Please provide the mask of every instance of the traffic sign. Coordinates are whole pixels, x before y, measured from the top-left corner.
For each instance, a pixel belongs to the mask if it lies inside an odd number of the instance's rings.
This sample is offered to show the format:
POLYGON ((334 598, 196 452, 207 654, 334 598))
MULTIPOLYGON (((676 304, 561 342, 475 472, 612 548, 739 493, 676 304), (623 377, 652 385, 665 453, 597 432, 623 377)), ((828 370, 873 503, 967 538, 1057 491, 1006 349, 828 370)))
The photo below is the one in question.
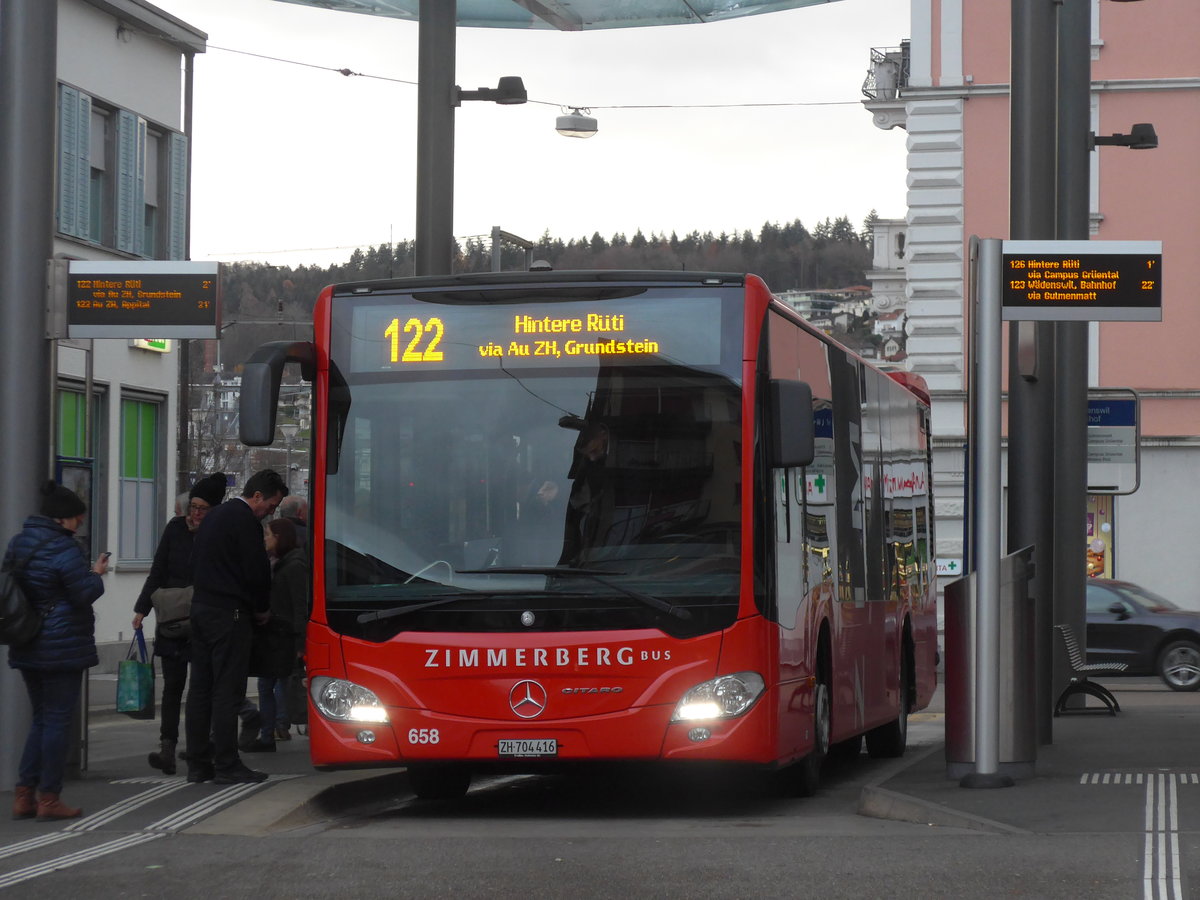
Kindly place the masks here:
POLYGON ((1087 439, 1087 491, 1093 494, 1130 494, 1136 491, 1140 483, 1139 406, 1137 394, 1130 389, 1095 389, 1089 393, 1087 439))

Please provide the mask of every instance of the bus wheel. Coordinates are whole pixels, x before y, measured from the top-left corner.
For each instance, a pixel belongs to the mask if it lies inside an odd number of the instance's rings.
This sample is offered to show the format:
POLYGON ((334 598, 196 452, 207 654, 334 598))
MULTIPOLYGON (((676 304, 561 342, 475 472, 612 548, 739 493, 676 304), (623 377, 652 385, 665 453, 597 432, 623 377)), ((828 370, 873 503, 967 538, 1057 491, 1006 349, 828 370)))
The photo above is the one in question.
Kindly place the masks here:
POLYGON ((868 754, 871 758, 895 758, 903 755, 906 748, 908 719, 911 689, 911 678, 908 653, 906 649, 901 655, 901 665, 899 691, 900 695, 900 710, 895 720, 866 732, 866 743, 868 754))
POLYGON ((829 687, 824 681, 819 681, 816 686, 814 697, 814 745, 810 753, 789 770, 785 770, 789 796, 810 797, 815 794, 819 785, 821 768, 830 747, 831 724, 830 726, 831 706, 829 687))
POLYGON ((468 769, 458 767, 426 766, 408 767, 410 786, 415 796, 421 799, 455 799, 463 797, 468 791, 471 780, 471 775, 468 769))

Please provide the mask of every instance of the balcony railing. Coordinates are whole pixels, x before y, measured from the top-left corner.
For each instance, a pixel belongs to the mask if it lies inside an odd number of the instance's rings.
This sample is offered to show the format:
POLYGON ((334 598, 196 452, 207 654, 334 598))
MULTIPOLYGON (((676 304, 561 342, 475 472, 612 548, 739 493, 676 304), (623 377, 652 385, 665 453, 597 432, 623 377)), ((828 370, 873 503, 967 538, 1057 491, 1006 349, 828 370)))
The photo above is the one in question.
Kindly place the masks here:
POLYGON ((910 70, 910 42, 904 40, 899 48, 872 48, 868 73, 862 88, 863 93, 868 99, 876 101, 887 101, 897 99, 908 85, 910 70))

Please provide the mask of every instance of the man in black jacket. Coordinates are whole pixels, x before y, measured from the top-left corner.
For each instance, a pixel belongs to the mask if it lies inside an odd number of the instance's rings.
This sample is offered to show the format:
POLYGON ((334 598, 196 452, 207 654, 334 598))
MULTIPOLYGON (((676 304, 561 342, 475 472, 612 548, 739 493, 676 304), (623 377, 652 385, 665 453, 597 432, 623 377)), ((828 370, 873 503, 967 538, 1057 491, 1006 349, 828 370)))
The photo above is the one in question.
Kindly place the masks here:
POLYGON ((186 706, 188 782, 212 780, 219 784, 252 783, 264 781, 267 774, 249 769, 239 758, 237 740, 238 715, 248 674, 253 622, 265 623, 269 616, 270 564, 265 547, 261 520, 272 514, 289 491, 279 474, 269 469, 254 474, 246 483, 241 497, 230 499, 207 514, 195 537, 192 555, 195 577, 191 613, 191 677, 186 706))

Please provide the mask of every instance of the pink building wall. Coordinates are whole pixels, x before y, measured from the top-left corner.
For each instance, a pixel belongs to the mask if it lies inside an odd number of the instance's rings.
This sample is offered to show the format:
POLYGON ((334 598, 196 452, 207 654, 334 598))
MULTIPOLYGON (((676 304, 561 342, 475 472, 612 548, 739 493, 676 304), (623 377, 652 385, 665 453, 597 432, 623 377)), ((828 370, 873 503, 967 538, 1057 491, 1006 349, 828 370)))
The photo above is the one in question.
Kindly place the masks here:
MULTIPOLYGON (((1097 134, 1127 132, 1133 123, 1154 123, 1161 146, 1144 152, 1105 146, 1093 152, 1093 166, 1099 167, 1099 196, 1092 213, 1101 217, 1092 240, 1161 240, 1164 248, 1162 323, 1104 323, 1099 326, 1099 384, 1149 391, 1200 389, 1200 366, 1195 349, 1200 333, 1200 93, 1193 80, 1200 75, 1200 4, 1195 0, 1158 0, 1140 3, 1100 2, 1100 43, 1091 71, 1099 102, 1097 134), (1165 79, 1192 79, 1189 84, 1164 86, 1165 79), (1131 79, 1152 79, 1143 86, 1128 84, 1131 79)), ((1011 16, 1009 3, 963 0, 963 73, 973 91, 964 105, 964 236, 1008 237, 1009 105, 1007 90, 998 96, 980 90, 990 85, 1007 87, 1009 81, 1011 16)), ((1144 436, 1200 435, 1200 399, 1144 397, 1141 422, 1144 436)), ((937 34, 941 4, 935 0, 933 32, 937 34)))

